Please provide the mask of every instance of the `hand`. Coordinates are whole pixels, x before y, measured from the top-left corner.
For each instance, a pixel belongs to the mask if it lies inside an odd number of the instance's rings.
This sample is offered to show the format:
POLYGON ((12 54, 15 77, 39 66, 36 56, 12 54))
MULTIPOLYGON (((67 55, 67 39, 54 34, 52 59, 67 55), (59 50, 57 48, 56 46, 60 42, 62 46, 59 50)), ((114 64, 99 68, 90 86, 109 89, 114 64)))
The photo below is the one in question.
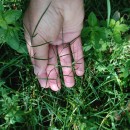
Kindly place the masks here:
POLYGON ((71 55, 72 53, 75 64, 75 71, 78 76, 82 76, 84 73, 84 63, 82 47, 80 35, 83 25, 84 12, 83 5, 83 0, 36 0, 31 0, 28 8, 26 12, 24 17, 25 37, 27 43, 28 51, 30 55, 32 63, 34 67, 34 73, 37 75, 40 85, 45 88, 49 88, 49 87, 54 91, 58 91, 61 87, 61 83, 59 75, 58 68, 57 57, 59 56, 61 66, 62 66, 63 75, 65 84, 68 87, 72 87, 75 83, 74 78, 74 74, 72 68, 72 57, 71 55))

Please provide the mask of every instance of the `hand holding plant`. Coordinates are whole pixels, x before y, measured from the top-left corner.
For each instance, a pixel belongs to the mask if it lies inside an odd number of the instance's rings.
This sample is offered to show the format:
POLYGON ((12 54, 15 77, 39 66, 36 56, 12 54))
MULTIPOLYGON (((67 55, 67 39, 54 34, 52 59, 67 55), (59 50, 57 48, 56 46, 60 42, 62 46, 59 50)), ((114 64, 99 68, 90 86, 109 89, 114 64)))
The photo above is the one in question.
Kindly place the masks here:
POLYGON ((81 0, 75 0, 75 2, 72 0, 61 0, 63 1, 57 0, 36 0, 38 1, 31 0, 28 8, 25 14, 24 20, 25 34, 25 40, 26 38, 29 53, 32 60, 32 63, 34 67, 34 73, 37 75, 40 85, 45 88, 49 88, 49 86, 52 90, 57 91, 61 88, 61 83, 59 74, 58 69, 59 64, 58 66, 57 57, 59 56, 61 66, 62 66, 63 75, 65 84, 67 87, 71 87, 75 85, 72 63, 72 54, 74 59, 75 71, 78 76, 82 76, 84 73, 84 64, 82 47, 80 35, 83 25, 84 12, 83 5, 83 1, 81 0))

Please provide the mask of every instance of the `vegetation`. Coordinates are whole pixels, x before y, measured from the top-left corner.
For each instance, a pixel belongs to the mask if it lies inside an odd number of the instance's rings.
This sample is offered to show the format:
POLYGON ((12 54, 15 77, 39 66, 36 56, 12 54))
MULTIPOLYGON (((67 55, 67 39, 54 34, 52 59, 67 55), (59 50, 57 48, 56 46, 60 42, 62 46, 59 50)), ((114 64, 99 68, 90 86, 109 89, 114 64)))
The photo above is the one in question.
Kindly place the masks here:
POLYGON ((0 5, 0 78, 0 129, 3 130, 42 130, 46 129, 51 130, 129 130, 130 122, 130 45, 130 25, 129 27, 130 20, 129 18, 130 8, 127 0, 110 0, 103 1, 93 0, 84 0, 86 14, 83 31, 81 35, 82 37, 85 60, 85 74, 82 78, 76 77, 76 84, 74 88, 70 89, 66 88, 63 83, 62 89, 57 93, 44 89, 39 86, 38 82, 33 73, 33 69, 27 53, 22 24, 22 17, 24 13, 26 0, 1 0, 0 5))

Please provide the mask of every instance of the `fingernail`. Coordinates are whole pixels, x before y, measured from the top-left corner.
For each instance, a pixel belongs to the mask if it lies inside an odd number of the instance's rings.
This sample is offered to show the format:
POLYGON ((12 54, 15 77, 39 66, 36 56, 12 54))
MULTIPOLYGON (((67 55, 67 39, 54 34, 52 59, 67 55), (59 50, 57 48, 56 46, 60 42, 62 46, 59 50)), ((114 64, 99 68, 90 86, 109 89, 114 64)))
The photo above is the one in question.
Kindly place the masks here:
POLYGON ((65 83, 66 87, 69 87, 70 88, 74 86, 75 85, 74 81, 73 83, 69 82, 67 82, 65 83))
POLYGON ((70 88, 74 86, 75 83, 74 78, 75 77, 71 77, 67 76, 65 78, 65 83, 66 87, 70 87, 70 88))
POLYGON ((77 76, 83 76, 84 72, 85 71, 79 70, 76 71, 77 76))
POLYGON ((54 85, 51 85, 51 89, 54 91, 58 91, 60 89, 56 84, 52 84, 54 85))
POLYGON ((49 85, 47 81, 43 79, 44 80, 38 79, 39 82, 41 87, 45 88, 49 88, 49 85))

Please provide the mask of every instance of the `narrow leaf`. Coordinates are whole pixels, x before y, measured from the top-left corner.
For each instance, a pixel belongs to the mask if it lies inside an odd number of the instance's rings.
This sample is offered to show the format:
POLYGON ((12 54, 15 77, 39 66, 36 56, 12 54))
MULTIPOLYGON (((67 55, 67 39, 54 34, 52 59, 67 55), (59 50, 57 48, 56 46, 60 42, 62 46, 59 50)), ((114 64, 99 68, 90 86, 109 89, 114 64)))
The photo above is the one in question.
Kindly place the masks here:
POLYGON ((107 28, 109 25, 110 21, 111 9, 111 5, 110 0, 107 0, 107 14, 108 12, 107 17, 107 28))

